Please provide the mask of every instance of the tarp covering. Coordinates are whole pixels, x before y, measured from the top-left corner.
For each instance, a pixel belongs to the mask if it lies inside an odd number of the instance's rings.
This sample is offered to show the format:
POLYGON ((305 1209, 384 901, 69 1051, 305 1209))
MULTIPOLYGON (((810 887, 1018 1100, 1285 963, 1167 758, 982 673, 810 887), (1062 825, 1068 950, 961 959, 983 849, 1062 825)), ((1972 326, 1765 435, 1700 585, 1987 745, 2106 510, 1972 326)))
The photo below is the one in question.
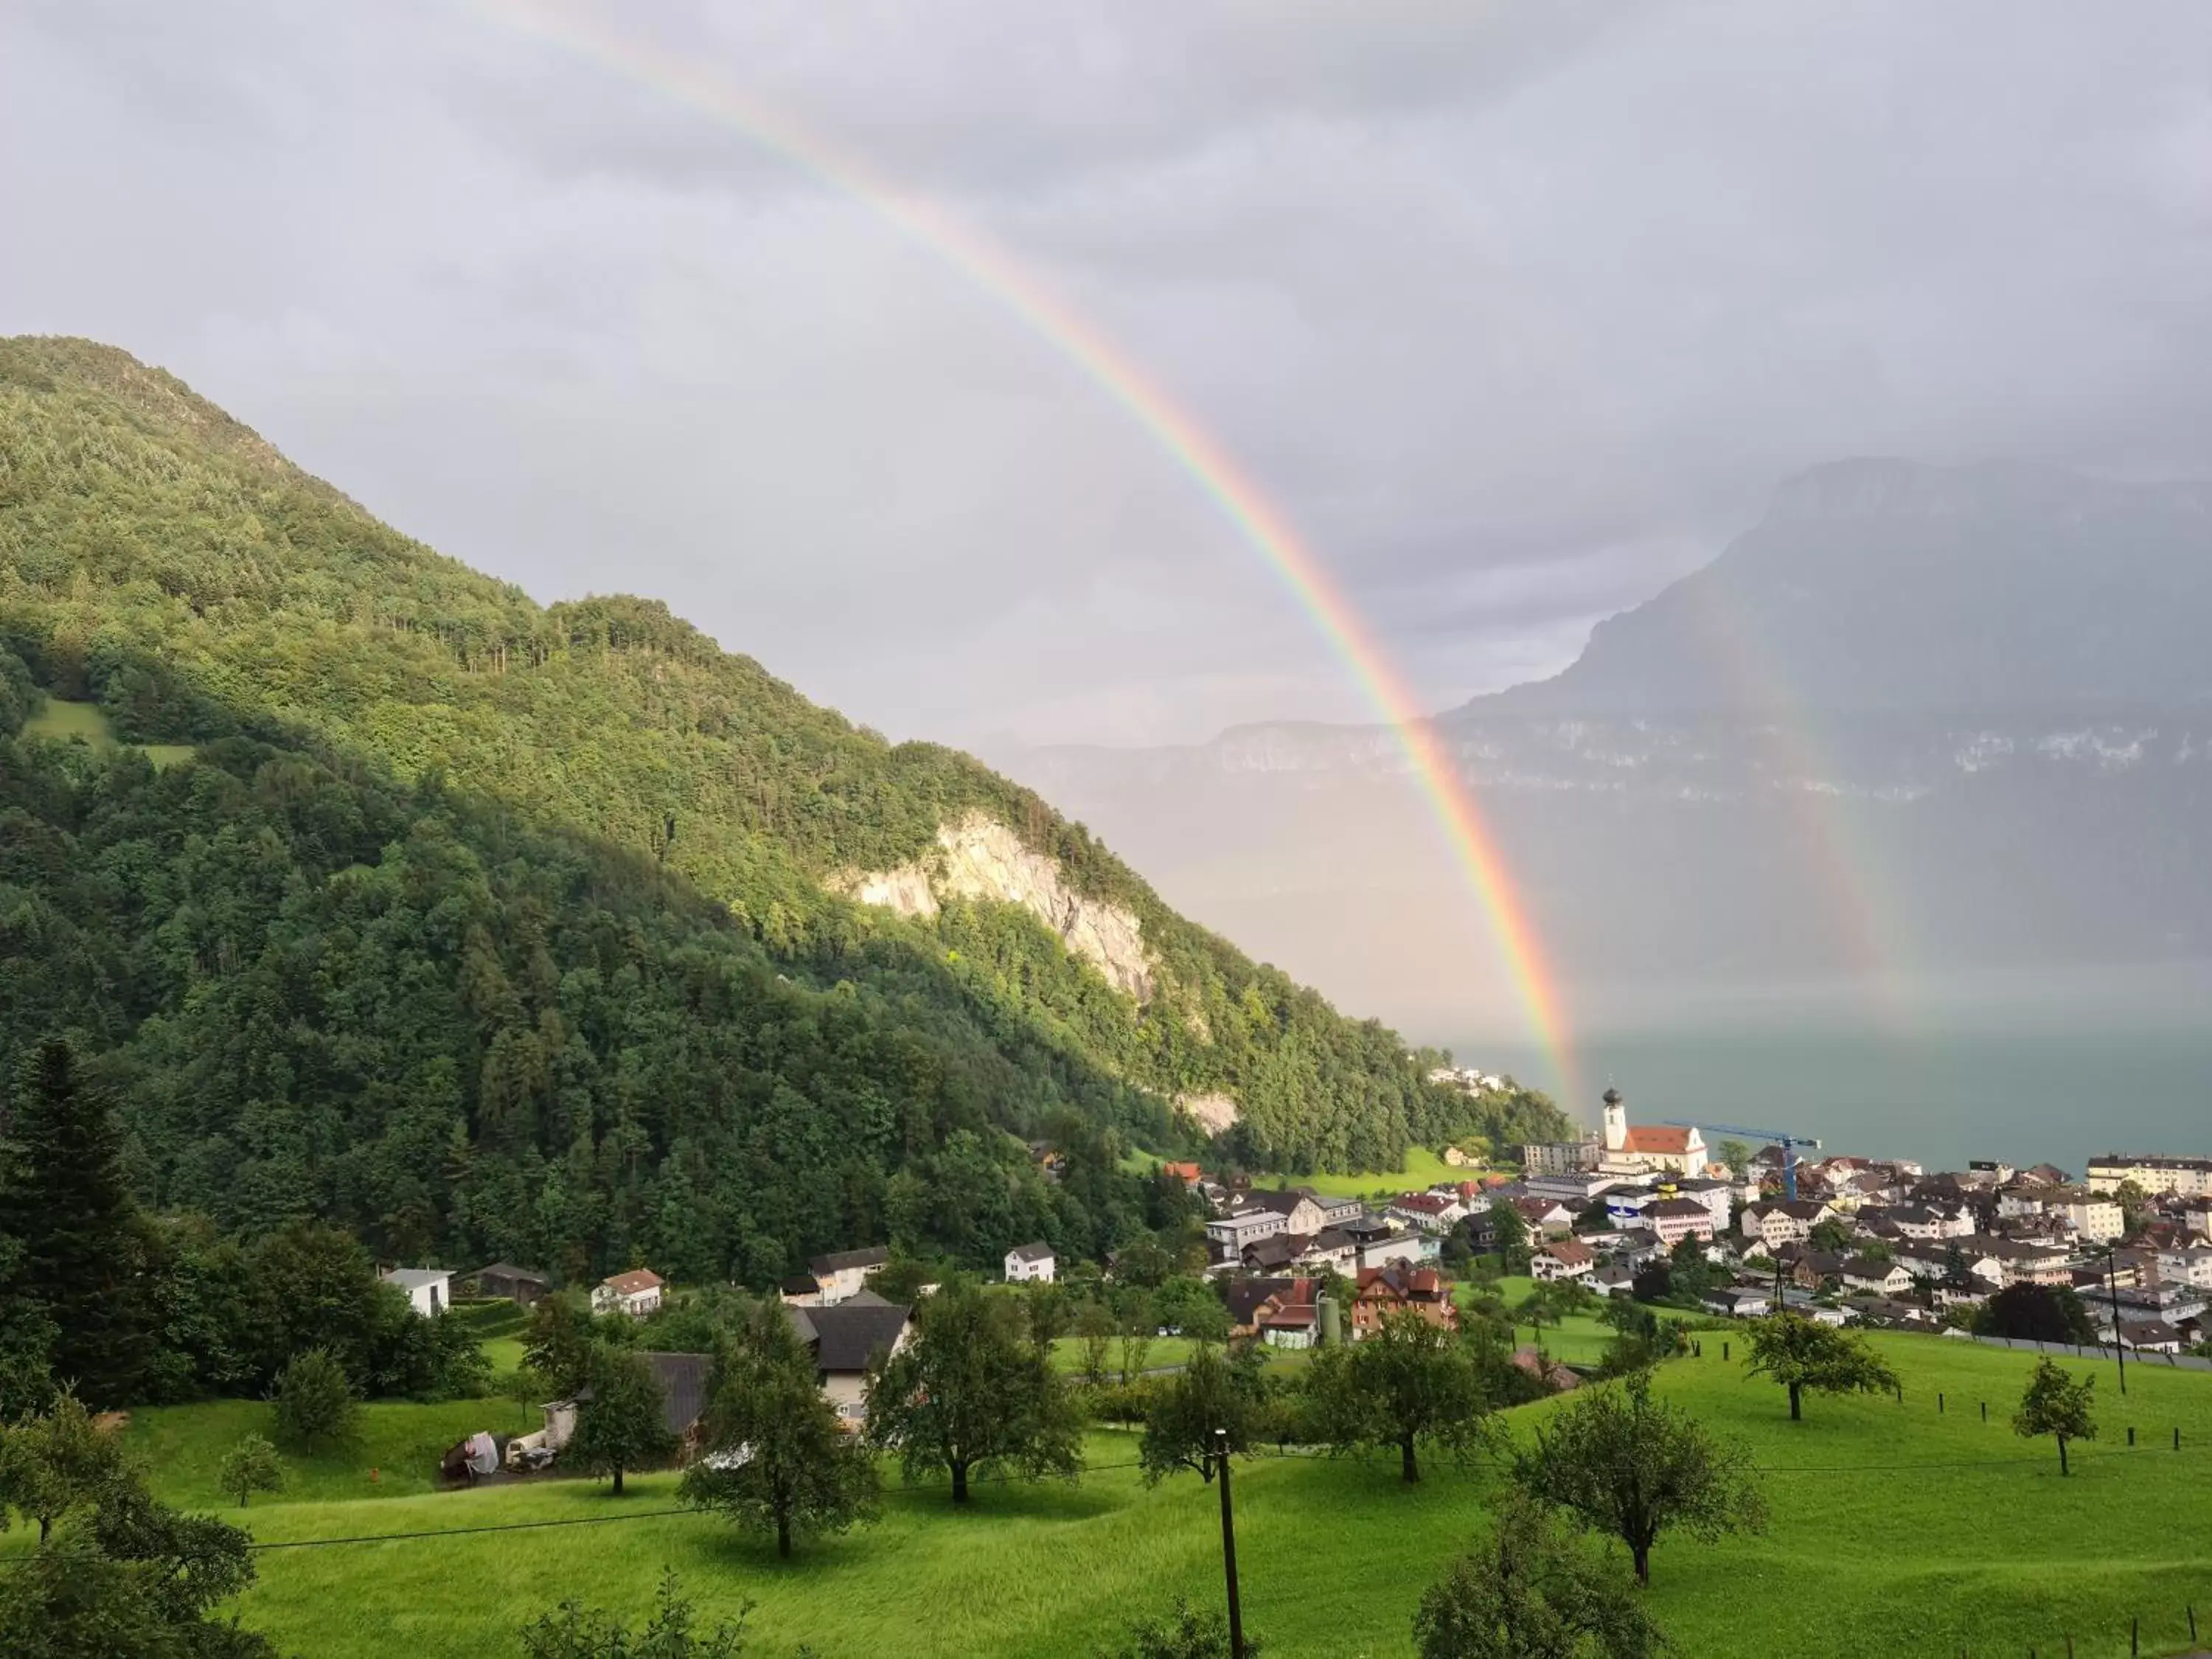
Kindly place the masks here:
POLYGON ((500 1465, 499 1453, 492 1435, 486 1431, 479 1431, 469 1439, 466 1460, 469 1468, 477 1474, 489 1474, 496 1471, 500 1465))

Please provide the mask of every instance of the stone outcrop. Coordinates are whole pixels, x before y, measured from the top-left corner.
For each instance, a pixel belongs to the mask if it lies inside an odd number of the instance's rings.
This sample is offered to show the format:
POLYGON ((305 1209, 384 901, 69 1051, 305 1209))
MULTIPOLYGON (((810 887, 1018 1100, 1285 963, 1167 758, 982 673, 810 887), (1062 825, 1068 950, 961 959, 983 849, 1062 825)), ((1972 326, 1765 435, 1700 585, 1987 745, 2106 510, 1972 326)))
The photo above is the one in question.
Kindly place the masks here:
POLYGON ((1176 1102, 1177 1109, 1194 1121, 1209 1134, 1221 1134, 1236 1123, 1239 1116, 1239 1109, 1235 1100, 1226 1094, 1212 1092, 1181 1096, 1176 1102))
POLYGON ((1150 1000, 1155 973, 1137 916, 1121 907, 1077 893, 1063 880, 1057 861, 1025 847, 1012 830, 981 812, 971 812, 939 830, 936 847, 922 859, 888 871, 848 877, 835 884, 860 902, 888 907, 904 915, 934 916, 943 899, 982 900, 1021 905, 1060 936, 1071 953, 1096 969, 1110 984, 1141 1002, 1150 1000))

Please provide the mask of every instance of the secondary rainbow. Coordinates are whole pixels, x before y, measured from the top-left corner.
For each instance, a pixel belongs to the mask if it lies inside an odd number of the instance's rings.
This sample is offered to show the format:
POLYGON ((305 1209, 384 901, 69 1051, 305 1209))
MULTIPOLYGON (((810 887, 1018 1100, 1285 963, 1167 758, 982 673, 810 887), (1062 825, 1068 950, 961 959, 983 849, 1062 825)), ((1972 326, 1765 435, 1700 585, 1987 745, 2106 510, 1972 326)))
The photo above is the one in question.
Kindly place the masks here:
POLYGON ((465 0, 482 14, 599 67, 612 70, 740 132, 755 143, 854 199, 1002 303, 1152 436, 1281 580, 1396 738, 1466 878, 1486 915, 1530 1030, 1571 1097, 1575 1085, 1568 1032, 1557 988, 1493 838, 1405 679, 1314 552, 1216 441, 1100 332, 980 233, 927 203, 906 196, 872 170, 775 111, 739 94, 696 63, 608 29, 576 12, 512 0, 465 0))

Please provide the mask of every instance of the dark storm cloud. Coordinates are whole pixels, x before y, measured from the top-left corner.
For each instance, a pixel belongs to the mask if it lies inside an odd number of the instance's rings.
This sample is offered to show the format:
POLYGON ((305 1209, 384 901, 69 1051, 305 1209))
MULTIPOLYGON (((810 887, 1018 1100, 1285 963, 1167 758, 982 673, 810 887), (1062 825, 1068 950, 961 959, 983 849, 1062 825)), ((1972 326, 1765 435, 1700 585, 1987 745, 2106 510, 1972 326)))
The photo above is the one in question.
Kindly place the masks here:
POLYGON ((1281 586, 1160 449, 1006 308, 856 204, 701 113, 558 43, 562 28, 637 31, 995 238, 1193 411, 1298 525, 1437 704, 1561 665, 1595 616, 1643 599, 1753 520, 1778 477, 1841 454, 2011 455, 2136 475, 2212 471, 2212 9, 2039 3, 1331 4, 903 3, 546 7, 423 0, 374 7, 294 0, 27 0, 0 16, 0 326, 97 334, 166 363, 406 529, 546 597, 618 586, 647 590, 857 717, 901 732, 1127 739, 1189 736, 1267 715, 1358 717, 1358 700, 1281 586))

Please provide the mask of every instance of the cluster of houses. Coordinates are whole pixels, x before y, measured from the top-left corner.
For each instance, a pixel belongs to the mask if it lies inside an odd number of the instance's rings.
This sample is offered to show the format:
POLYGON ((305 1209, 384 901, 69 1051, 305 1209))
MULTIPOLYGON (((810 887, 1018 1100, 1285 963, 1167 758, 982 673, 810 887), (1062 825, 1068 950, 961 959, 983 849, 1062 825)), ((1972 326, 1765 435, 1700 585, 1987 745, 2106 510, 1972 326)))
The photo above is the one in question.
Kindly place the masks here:
MULTIPOLYGON (((2081 1182, 2048 1164, 2024 1169, 1978 1160, 1962 1171, 1929 1172, 1911 1161, 1839 1157, 1795 1162, 1796 1199, 1782 1199, 1784 1148, 1767 1146, 1735 1170, 1714 1161, 1697 1130, 1630 1128, 1619 1093, 1607 1091, 1604 1133, 1584 1141, 1524 1147, 1522 1177, 1488 1189, 1517 1211, 1534 1246, 1532 1273, 1539 1279, 1577 1279, 1603 1293, 1628 1297, 1638 1273, 1691 1237, 1726 1277, 1702 1299, 1712 1313, 1759 1318, 1782 1304, 1827 1322, 1929 1329, 2009 1286, 2023 1283, 2075 1289, 2104 1340, 2144 1351, 2172 1352, 2203 1340, 2212 1291, 2212 1159, 2111 1155, 2092 1160, 2081 1182), (2132 1234, 2122 1188, 2139 1194, 2146 1212, 2132 1234)), ((1477 1248, 1494 1245, 1497 1222, 1485 1212, 1469 1222, 1477 1248)))

